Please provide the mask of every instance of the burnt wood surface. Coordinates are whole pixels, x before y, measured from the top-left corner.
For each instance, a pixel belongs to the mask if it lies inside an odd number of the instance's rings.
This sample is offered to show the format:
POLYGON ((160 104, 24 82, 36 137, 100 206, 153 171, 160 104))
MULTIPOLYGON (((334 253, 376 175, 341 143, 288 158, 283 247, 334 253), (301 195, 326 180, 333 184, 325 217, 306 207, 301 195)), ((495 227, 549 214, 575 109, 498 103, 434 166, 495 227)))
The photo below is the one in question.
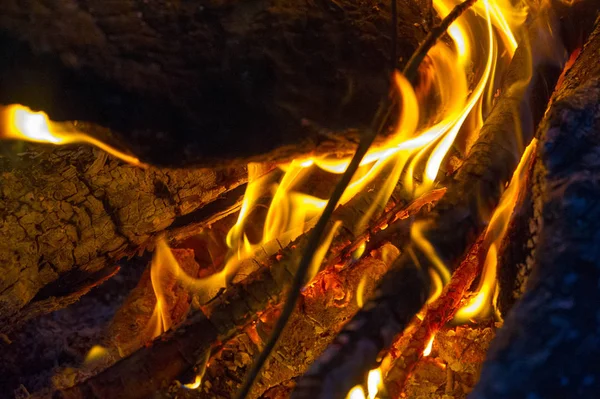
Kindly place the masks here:
POLYGON ((123 163, 101 151, 86 147, 63 148, 34 145, 24 147, 4 144, 0 156, 0 297, 0 332, 7 333, 21 322, 33 316, 63 307, 76 300, 100 280, 115 272, 118 260, 152 247, 154 238, 162 232, 176 236, 182 231, 189 234, 193 225, 197 231, 203 224, 218 214, 218 206, 208 207, 208 213, 202 212, 204 205, 217 203, 230 190, 243 184, 247 173, 244 166, 220 170, 202 169, 178 170, 134 167, 123 163))
MULTIPOLYGON (((63 392, 64 398, 79 398, 83 397, 108 398, 118 395, 122 398, 137 398, 146 397, 192 368, 198 360, 204 358, 207 351, 218 341, 225 342, 258 317, 265 310, 280 303, 290 287, 300 254, 308 239, 308 233, 299 237, 284 248, 267 257, 267 252, 258 252, 254 258, 248 259, 247 263, 254 267, 254 271, 240 283, 232 285, 212 299, 198 310, 177 330, 166 334, 100 373, 63 392), (147 367, 156 363, 164 366, 147 367)), ((358 196, 337 208, 329 226, 334 226, 336 220, 342 221, 343 226, 353 226, 363 215, 376 198, 377 178, 358 196)), ((340 228, 330 247, 330 258, 336 258, 353 244, 355 234, 348 228, 340 228)), ((427 203, 418 201, 397 212, 406 219, 418 212, 427 203)), ((340 264, 331 264, 327 258, 323 263, 327 266, 316 278, 334 270, 340 274, 340 264)), ((436 201, 443 192, 436 192, 429 202, 436 201)), ((360 267, 349 261, 345 268, 360 267)), ((409 238, 406 230, 403 236, 405 241, 409 238)), ((363 260, 368 262, 370 251, 363 260)), ((373 239, 382 245, 381 240, 373 239)))
MULTIPOLYGON (((423 234, 432 246, 443 263, 453 271, 468 249, 486 227, 487 219, 498 203, 504 185, 508 182, 520 159, 526 144, 532 139, 537 123, 541 120, 553 88, 568 57, 565 44, 569 44, 572 32, 584 32, 586 27, 582 20, 574 24, 572 18, 584 9, 574 9, 558 18, 557 11, 563 12, 562 5, 555 3, 559 8, 549 8, 539 14, 529 25, 527 36, 531 49, 521 43, 505 75, 501 95, 481 129, 480 135, 460 169, 447 184, 447 193, 431 212, 425 215, 420 221, 425 228, 423 234), (528 71, 531 58, 533 73, 528 85, 514 84, 529 80, 528 71), (549 33, 565 31, 562 36, 549 33), (547 49, 552 49, 553 54, 548 54, 547 49)), ((435 263, 417 246, 412 244, 406 248, 382 281, 375 295, 338 336, 334 342, 299 381, 292 397, 296 399, 343 398, 353 386, 362 382, 370 369, 377 367, 377 359, 381 350, 389 348, 395 335, 401 332, 425 303, 428 291, 427 268, 435 268, 435 263)), ((591 3, 581 3, 589 8, 591 3)))
MULTIPOLYGON (((0 0, 0 47, 4 52, 0 65, 0 104, 19 103, 48 112, 52 120, 84 120, 77 128, 94 133, 98 126, 110 129, 120 143, 144 161, 158 165, 216 165, 234 159, 239 161, 281 159, 312 152, 352 152, 360 132, 369 126, 380 101, 389 92, 391 71, 391 21, 388 1, 351 0, 298 2, 293 0, 213 1, 77 0, 24 1, 0 0)), ((403 1, 398 11, 397 52, 399 63, 405 62, 426 34, 432 13, 430 3, 424 0, 403 1)))
POLYGON ((475 399, 522 398, 596 398, 600 389, 600 321, 598 310, 600 299, 600 236, 600 201, 600 100, 600 23, 566 77, 562 89, 540 127, 541 142, 535 168, 534 205, 540 228, 533 270, 523 297, 512 310, 491 346, 479 383, 469 398, 475 399))

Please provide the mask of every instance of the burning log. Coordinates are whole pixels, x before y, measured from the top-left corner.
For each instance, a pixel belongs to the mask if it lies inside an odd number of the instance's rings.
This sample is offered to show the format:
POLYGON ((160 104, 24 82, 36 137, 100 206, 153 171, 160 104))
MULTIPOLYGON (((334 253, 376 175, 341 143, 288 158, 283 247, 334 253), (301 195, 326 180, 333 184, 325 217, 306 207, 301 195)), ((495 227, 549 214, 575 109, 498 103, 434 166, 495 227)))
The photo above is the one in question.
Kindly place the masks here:
POLYGON ((474 281, 481 273, 483 267, 486 247, 482 247, 483 237, 481 237, 455 271, 450 282, 445 286, 440 296, 426 307, 426 313, 423 320, 415 319, 413 323, 414 329, 411 333, 401 337, 394 345, 391 356, 391 362, 385 378, 388 391, 392 397, 400 397, 409 375, 423 355, 429 342, 433 340, 436 333, 448 322, 452 319, 459 308, 466 292, 474 281))
POLYGON ((232 207, 242 192, 233 190, 246 180, 246 169, 242 167, 219 170, 200 169, 178 170, 133 167, 112 158, 105 153, 86 147, 65 149, 28 146, 18 155, 6 156, 0 167, 2 178, 0 245, 0 269, 4 277, 0 281, 0 332, 6 333, 24 321, 36 315, 63 307, 75 301, 92 287, 115 272, 118 260, 153 246, 153 239, 157 234, 166 232, 172 236, 181 238, 190 226, 196 229, 232 207), (219 201, 226 194, 233 195, 227 200, 219 201))
MULTIPOLYGON (((296 309, 275 350, 276 355, 270 358, 265 367, 262 377, 250 392, 249 397, 254 398, 259 397, 269 388, 302 374, 306 369, 325 348, 348 319, 358 311, 357 289, 361 281, 366 281, 363 294, 366 298, 371 294, 376 283, 389 267, 394 257, 390 252, 398 254, 398 249, 388 244, 375 256, 365 257, 352 266, 338 271, 332 268, 321 274, 305 288, 296 309)), ((211 359, 202 380, 197 397, 212 397, 216 395, 231 397, 237 392, 253 358, 259 353, 280 310, 280 305, 268 310, 262 315, 258 324, 243 330, 225 344, 211 359)))
MULTIPOLYGON (((164 335, 150 346, 141 349, 95 376, 70 389, 61 392, 65 398, 91 397, 110 398, 117 394, 122 398, 136 398, 143 397, 168 384, 179 375, 193 367, 198 359, 202 359, 216 342, 228 340, 242 328, 254 320, 270 305, 277 305, 286 294, 296 267, 299 249, 306 245, 307 234, 301 236, 285 248, 266 259, 257 258, 249 259, 249 262, 259 262, 261 266, 240 283, 234 285, 204 305, 181 326, 175 331, 164 335), (145 381, 142 388, 139 381, 145 381), (156 367, 147 367, 150 363, 156 367)), ((361 214, 360 209, 369 206, 371 202, 360 196, 337 208, 329 230, 336 224, 336 220, 345 220, 345 225, 352 225, 351 221, 361 214)), ((401 210, 392 207, 392 211, 408 217, 419 211, 422 206, 438 199, 444 191, 436 191, 432 194, 428 194, 429 201, 418 201, 401 210)), ((346 245, 353 243, 350 232, 342 229, 332 245, 333 253, 345 253, 346 245)), ((332 265, 322 271, 320 275, 330 273, 332 269, 338 269, 338 265, 332 265)))
MULTIPOLYGON (((542 116, 550 95, 549 88, 553 87, 567 58, 565 46, 571 51, 573 31, 583 32, 590 27, 584 24, 575 25, 571 19, 593 4, 579 3, 577 7, 564 10, 557 1, 556 8, 547 8, 532 22, 525 38, 517 50, 505 77, 502 93, 484 124, 478 139, 461 168, 448 184, 448 192, 431 213, 421 220, 426 231, 420 232, 424 240, 406 249, 383 280, 374 298, 358 313, 324 354, 300 380, 292 398, 343 398, 354 385, 361 384, 369 370, 376 367, 379 352, 391 345, 394 335, 403 330, 427 299, 427 276, 420 268, 436 268, 441 263, 452 268, 486 226, 485 214, 490 214, 497 204, 503 187, 516 167, 522 153, 523 145, 531 140, 536 125, 542 116), (549 32, 562 32, 563 36, 550 37, 549 32), (555 14, 560 10, 562 20, 555 14), (535 24, 545 24, 543 29, 535 24)), ((590 21, 588 15, 581 21, 590 21)))
POLYGON ((535 168, 534 215, 539 218, 538 224, 541 228, 538 238, 534 267, 523 298, 514 307, 491 347, 478 384, 470 397, 476 399, 546 397, 588 398, 596 396, 600 386, 598 361, 599 346, 597 304, 600 299, 597 246, 599 179, 597 172, 600 130, 600 68, 597 62, 597 56, 600 49, 600 22, 573 66, 567 74, 552 106, 540 126, 541 144, 535 168))
POLYGON ((109 129, 124 146, 145 162, 167 166, 196 165, 213 166, 231 161, 286 159, 310 153, 348 153, 354 149, 361 130, 367 129, 380 100, 389 91, 390 43, 396 42, 398 60, 407 60, 426 33, 432 10, 426 0, 411 0, 398 9, 397 38, 391 38, 391 17, 388 3, 341 1, 304 3, 261 0, 250 7, 245 2, 213 2, 209 4, 118 2, 108 5, 102 1, 71 7, 59 1, 41 4, 3 0, 0 21, 0 45, 9 54, 0 65, 0 103, 18 103, 46 111, 53 120, 79 120, 78 129, 92 135, 98 134, 98 126, 109 129))

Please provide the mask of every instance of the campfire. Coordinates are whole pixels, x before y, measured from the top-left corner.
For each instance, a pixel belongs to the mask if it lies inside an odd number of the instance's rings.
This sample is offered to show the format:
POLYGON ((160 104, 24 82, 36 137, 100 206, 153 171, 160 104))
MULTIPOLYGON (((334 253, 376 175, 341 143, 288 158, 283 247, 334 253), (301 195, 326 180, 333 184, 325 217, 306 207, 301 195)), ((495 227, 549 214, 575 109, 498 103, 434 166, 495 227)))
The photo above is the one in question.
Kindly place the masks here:
POLYGON ((594 398, 600 390, 599 258, 597 248, 599 179, 596 167, 600 142, 600 9, 594 0, 432 0, 288 3, 262 0, 256 2, 162 3, 76 4, 7 4, 0 19, 0 38, 11 60, 0 62, 0 271, 1 388, 6 398, 374 398, 594 398))

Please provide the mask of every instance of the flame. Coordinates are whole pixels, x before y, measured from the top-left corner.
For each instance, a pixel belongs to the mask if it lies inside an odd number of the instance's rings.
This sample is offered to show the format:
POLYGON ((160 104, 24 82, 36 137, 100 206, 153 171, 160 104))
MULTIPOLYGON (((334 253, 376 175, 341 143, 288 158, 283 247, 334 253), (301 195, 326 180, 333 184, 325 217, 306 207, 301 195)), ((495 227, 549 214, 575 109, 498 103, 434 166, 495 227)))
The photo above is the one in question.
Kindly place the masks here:
POLYGON ((183 386, 188 389, 194 390, 200 387, 202 379, 202 376, 196 374, 194 382, 188 384, 184 384, 183 386))
POLYGON ((351 389, 346 397, 346 399, 366 399, 365 393, 363 388, 359 384, 351 389))
POLYGON ((361 278, 357 287, 356 294, 356 298, 357 304, 359 308, 362 308, 364 304, 364 291, 368 277, 364 274, 361 278))
POLYGON ((375 399, 377 395, 383 386, 383 381, 381 368, 375 368, 377 369, 370 370, 367 377, 367 396, 362 386, 363 385, 357 385, 351 389, 345 399, 375 399))
POLYGON ((422 221, 416 221, 411 228, 411 237, 413 241, 423 252, 429 259, 435 269, 435 273, 442 281, 445 285, 450 279, 450 272, 438 255, 432 244, 424 237, 423 232, 428 226, 428 222, 422 221))
POLYGON ((88 352, 85 357, 84 362, 86 364, 94 363, 100 360, 109 354, 108 350, 104 347, 100 345, 94 345, 88 352))
POLYGON ((84 143, 93 145, 110 154, 130 164, 138 166, 145 166, 136 158, 120 151, 95 138, 78 131, 74 127, 64 123, 51 122, 45 112, 35 112, 25 106, 19 105, 10 105, 6 107, 0 107, 0 120, 2 120, 4 126, 0 127, 0 139, 21 140, 39 143, 48 143, 58 145, 62 145, 78 143, 84 143))
POLYGON ((378 368, 370 371, 367 378, 367 385, 368 399, 375 399, 382 385, 382 372, 380 368, 378 368))
POLYGON ((429 269, 429 272, 431 280, 431 287, 432 289, 429 296, 427 303, 428 304, 434 301, 441 295, 443 288, 444 284, 439 274, 433 269, 429 269))
POLYGON ((455 320, 460 323, 465 323, 478 316, 487 314, 491 308, 493 298, 497 283, 496 279, 497 257, 497 251, 506 233, 514 208, 516 204, 532 158, 538 141, 534 138, 525 151, 516 169, 506 190, 503 194, 499 204, 492 216, 484 239, 484 243, 490 243, 489 249, 486 255, 482 276, 473 299, 456 313, 455 320))
POLYGON ((426 357, 428 357, 431 353, 433 345, 434 339, 435 339, 435 335, 433 334, 430 338, 426 347, 423 352, 423 356, 426 357))

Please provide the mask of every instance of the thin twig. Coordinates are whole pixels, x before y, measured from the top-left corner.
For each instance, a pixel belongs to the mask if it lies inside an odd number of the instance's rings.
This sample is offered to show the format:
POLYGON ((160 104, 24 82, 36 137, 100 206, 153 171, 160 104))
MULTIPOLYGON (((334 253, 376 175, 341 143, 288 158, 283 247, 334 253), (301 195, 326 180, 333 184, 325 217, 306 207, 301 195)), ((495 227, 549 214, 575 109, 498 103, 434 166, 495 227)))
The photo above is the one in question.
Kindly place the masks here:
POLYGON ((424 41, 414 53, 409 60, 404 69, 403 73, 408 80, 412 82, 416 79, 418 68, 428 52, 433 46, 445 33, 452 23, 474 4, 478 0, 467 0, 462 3, 455 6, 453 10, 444 18, 440 24, 432 29, 427 36, 424 41))

